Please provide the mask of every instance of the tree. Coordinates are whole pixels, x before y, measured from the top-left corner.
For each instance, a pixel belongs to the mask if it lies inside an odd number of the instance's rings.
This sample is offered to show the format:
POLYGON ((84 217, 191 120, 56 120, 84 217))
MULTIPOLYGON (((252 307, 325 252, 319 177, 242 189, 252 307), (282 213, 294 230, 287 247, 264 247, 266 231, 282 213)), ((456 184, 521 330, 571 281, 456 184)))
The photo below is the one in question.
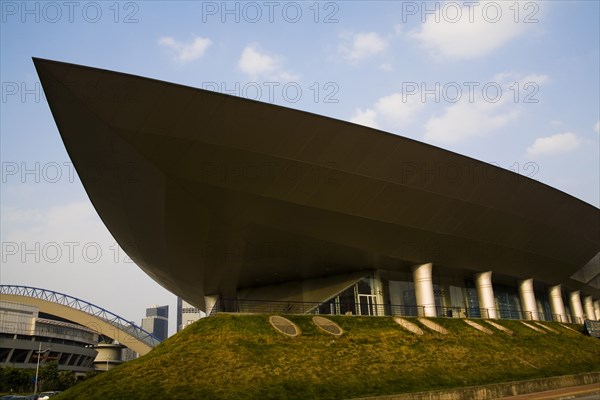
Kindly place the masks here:
POLYGON ((57 361, 51 361, 46 363, 40 368, 39 375, 39 382, 38 387, 45 391, 52 390, 58 390, 61 384, 59 370, 57 361))
POLYGON ((16 393, 32 391, 33 389, 34 373, 32 370, 12 368, 13 367, 0 368, 0 392, 11 392, 16 393))
POLYGON ((59 376, 60 384, 57 388, 57 390, 65 390, 78 383, 77 380, 73 371, 61 371, 59 376))

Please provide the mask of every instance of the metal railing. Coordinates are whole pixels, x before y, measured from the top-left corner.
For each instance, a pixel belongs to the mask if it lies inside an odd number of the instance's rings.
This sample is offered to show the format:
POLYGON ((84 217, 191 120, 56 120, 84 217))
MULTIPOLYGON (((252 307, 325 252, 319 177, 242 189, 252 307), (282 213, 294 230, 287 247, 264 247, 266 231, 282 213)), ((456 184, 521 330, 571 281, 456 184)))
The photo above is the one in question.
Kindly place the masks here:
POLYGON ((441 313, 438 310, 438 316, 452 316, 456 317, 456 313, 459 313, 458 317, 469 318, 478 318, 491 319, 496 318, 500 319, 521 320, 532 320, 551 321, 551 318, 543 313, 539 312, 517 310, 513 308, 468 308, 452 307, 448 308, 442 307, 438 307, 441 313), (446 313, 452 314, 454 315, 446 315, 446 313))
POLYGON ((584 323, 582 318, 580 322, 573 318, 554 314, 550 316, 540 312, 530 312, 511 309, 489 309, 457 307, 415 306, 384 304, 366 304, 355 302, 348 303, 280 301, 247 300, 219 298, 211 310, 207 310, 207 316, 213 316, 220 312, 235 313, 262 314, 308 314, 341 315, 384 316, 400 316, 411 317, 434 316, 448 318, 480 318, 487 319, 494 318, 503 319, 551 321, 575 323, 584 323))
POLYGON ((13 295, 35 298, 63 305, 83 312, 100 319, 113 326, 117 329, 130 335, 140 341, 152 347, 154 347, 160 343, 160 340, 147 331, 133 323, 103 308, 78 298, 62 293, 34 287, 15 285, 0 285, 0 294, 13 295))
POLYGON ((389 315, 406 316, 425 316, 425 307, 419 306, 390 305, 374 304, 348 303, 336 303, 336 304, 313 302, 283 301, 244 300, 220 298, 216 302, 214 307, 206 314, 213 317, 217 312, 276 314, 305 314, 348 315, 358 315, 381 316, 389 315))
POLYGON ((573 317, 569 315, 565 314, 552 314, 552 320, 557 322, 566 323, 570 323, 583 324, 585 320, 585 318, 579 317, 573 317))

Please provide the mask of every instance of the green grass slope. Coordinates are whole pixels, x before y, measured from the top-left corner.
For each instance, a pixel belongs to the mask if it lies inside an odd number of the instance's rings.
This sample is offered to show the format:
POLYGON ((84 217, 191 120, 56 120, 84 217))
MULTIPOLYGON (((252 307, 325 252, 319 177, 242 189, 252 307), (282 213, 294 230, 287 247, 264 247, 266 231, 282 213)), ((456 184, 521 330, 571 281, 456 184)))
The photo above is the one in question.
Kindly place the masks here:
POLYGON ((339 399, 467 386, 587 372, 600 370, 600 340, 567 329, 556 323, 543 323, 559 332, 541 334, 516 321, 498 321, 514 332, 512 336, 486 325, 495 334, 489 335, 479 332, 459 319, 433 319, 449 331, 447 335, 435 333, 422 326, 425 333, 422 337, 407 332, 390 318, 341 316, 330 317, 344 329, 344 335, 336 338, 322 331, 313 324, 310 316, 289 316, 302 330, 302 336, 289 338, 274 330, 265 315, 221 315, 201 320, 164 342, 147 355, 74 387, 55 399, 237 399, 339 399))

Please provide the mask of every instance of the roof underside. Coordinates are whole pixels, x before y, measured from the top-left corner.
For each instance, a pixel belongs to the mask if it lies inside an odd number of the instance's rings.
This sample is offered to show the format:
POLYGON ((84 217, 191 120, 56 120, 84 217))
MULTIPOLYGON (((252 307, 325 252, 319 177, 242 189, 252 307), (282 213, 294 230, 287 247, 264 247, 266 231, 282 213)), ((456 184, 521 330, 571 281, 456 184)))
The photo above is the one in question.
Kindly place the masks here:
POLYGON ((241 98, 120 73, 35 58, 34 62, 61 136, 93 205, 117 241, 141 268, 168 289, 202 308, 204 294, 232 294, 238 289, 375 268, 402 269, 419 262, 433 262, 441 271, 493 271, 515 277, 531 277, 550 284, 565 282, 600 251, 600 210, 544 184, 492 165, 402 137, 334 119, 241 98))

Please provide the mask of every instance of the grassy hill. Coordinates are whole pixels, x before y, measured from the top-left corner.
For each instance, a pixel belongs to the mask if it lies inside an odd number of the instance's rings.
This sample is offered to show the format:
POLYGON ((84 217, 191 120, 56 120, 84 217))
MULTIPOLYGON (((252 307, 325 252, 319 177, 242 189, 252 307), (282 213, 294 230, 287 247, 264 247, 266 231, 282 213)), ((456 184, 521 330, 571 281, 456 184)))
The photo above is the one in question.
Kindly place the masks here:
POLYGON ((336 338, 322 331, 313 324, 310 316, 289 316, 302 330, 301 336, 294 338, 287 337, 271 328, 266 315, 237 315, 221 314, 197 322, 164 342, 148 354, 74 387, 60 396, 56 400, 79 399, 338 399, 457 387, 596 371, 600 371, 600 340, 567 329, 556 323, 543 323, 559 332, 538 333, 517 321, 500 320, 500 324, 512 330, 514 334, 510 335, 488 326, 495 334, 489 335, 480 332, 458 319, 432 319, 450 332, 446 335, 435 333, 420 325, 426 334, 419 336, 407 332, 390 318, 341 316, 330 317, 344 329, 344 335, 336 338))

